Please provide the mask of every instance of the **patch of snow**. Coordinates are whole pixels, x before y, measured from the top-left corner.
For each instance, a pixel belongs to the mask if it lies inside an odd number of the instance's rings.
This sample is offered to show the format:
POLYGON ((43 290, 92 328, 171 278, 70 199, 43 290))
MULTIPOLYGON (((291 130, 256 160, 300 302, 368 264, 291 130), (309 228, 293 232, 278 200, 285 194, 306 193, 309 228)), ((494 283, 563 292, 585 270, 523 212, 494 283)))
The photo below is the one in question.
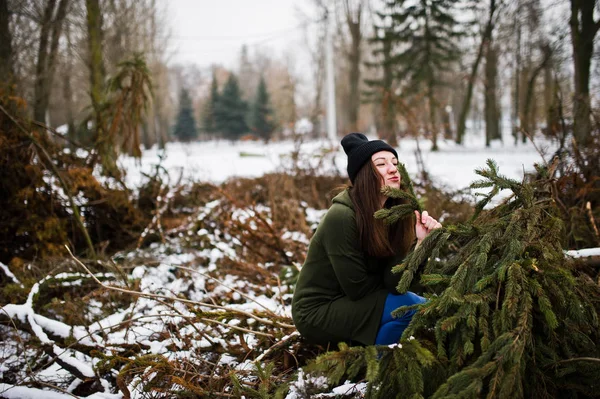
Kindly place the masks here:
POLYGON ((91 378, 95 377, 95 374, 91 366, 76 357, 76 353, 68 349, 63 349, 53 344, 53 353, 63 362, 77 369, 80 373, 86 377, 91 378))
POLYGON ((22 287, 24 287, 23 285, 10 270, 8 267, 1 262, 0 263, 0 267, 6 276, 10 278, 14 283, 18 284, 22 287))
POLYGON ((595 256, 600 256, 600 248, 588 248, 586 249, 565 251, 566 255, 570 256, 574 258, 590 257, 595 256))
POLYGON ((225 365, 234 366, 238 364, 238 362, 236 358, 230 355, 226 354, 222 354, 220 358, 218 363, 221 364, 225 365))
POLYGON ((358 393, 364 395, 366 391, 367 384, 363 382, 359 383, 348 383, 348 382, 340 386, 333 388, 332 393, 336 395, 347 395, 354 394, 358 393))

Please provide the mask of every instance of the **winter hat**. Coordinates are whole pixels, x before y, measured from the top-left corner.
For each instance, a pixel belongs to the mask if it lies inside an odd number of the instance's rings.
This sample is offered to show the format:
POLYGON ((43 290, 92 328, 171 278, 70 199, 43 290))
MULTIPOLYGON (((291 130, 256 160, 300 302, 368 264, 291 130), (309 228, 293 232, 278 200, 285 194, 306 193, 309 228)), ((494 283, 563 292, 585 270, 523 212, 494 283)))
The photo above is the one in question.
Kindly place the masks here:
POLYGON ((360 133, 350 133, 344 137, 341 141, 342 146, 348 157, 347 171, 352 184, 361 167, 369 160, 374 153, 381 151, 388 151, 394 154, 398 159, 398 155, 395 149, 388 144, 381 140, 375 140, 369 141, 366 136, 360 133))

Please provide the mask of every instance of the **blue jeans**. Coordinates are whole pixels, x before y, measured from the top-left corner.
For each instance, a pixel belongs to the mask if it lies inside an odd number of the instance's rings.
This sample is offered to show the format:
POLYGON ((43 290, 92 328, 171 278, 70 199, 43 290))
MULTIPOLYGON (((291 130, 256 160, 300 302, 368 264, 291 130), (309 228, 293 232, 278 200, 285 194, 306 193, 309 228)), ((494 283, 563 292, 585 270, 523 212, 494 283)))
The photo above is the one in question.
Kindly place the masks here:
POLYGON ((402 306, 407 306, 426 302, 426 299, 410 291, 405 294, 397 295, 389 293, 386 299, 380 325, 375 342, 376 345, 388 345, 398 343, 402 334, 410 322, 416 310, 409 311, 397 318, 393 318, 391 314, 392 312, 402 306))

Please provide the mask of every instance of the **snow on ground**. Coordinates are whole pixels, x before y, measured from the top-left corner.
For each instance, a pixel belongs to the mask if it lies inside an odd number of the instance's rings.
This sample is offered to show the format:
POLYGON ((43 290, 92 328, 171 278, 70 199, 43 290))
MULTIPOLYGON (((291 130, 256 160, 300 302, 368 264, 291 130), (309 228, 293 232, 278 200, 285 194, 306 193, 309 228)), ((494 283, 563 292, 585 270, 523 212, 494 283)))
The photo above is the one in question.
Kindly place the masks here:
MULTIPOLYGON (((152 174, 156 165, 160 163, 169 173, 171 182, 176 182, 181 174, 184 180, 204 181, 218 184, 232 177, 257 177, 269 172, 280 170, 286 164, 295 148, 294 142, 290 140, 265 144, 261 142, 240 142, 218 141, 183 143, 168 143, 165 151, 154 148, 144 152, 140 162, 129 158, 122 158, 122 164, 127 171, 127 182, 133 187, 138 186, 144 181, 143 174, 152 174)), ((493 142, 490 148, 485 147, 483 138, 471 135, 466 137, 464 146, 460 146, 449 140, 439 140, 439 152, 431 152, 431 142, 427 140, 403 139, 397 148, 401 162, 405 164, 411 176, 416 176, 418 171, 416 153, 417 145, 421 149, 425 169, 436 183, 452 189, 462 189, 478 178, 475 169, 484 167, 486 159, 491 158, 496 161, 503 175, 520 180, 525 172, 533 170, 533 165, 542 161, 542 157, 531 142, 514 146, 512 137, 506 136, 503 143, 499 141, 493 142)), ((316 163, 323 150, 331 149, 335 151, 335 165, 342 174, 346 176, 346 156, 338 141, 332 145, 328 140, 311 140, 303 143, 299 146, 302 155, 316 163)), ((536 145, 547 154, 551 154, 556 146, 542 139, 536 139, 536 145)), ((334 172, 331 167, 323 173, 334 172)), ((377 139, 371 135, 369 139, 377 139)))
MULTIPOLYGON (((10 316, 29 324, 38 339, 51 345, 55 356, 85 376, 93 374, 92 368, 96 360, 67 348, 59 348, 47 333, 55 337, 72 336, 91 347, 96 343, 116 351, 123 345, 139 344, 145 347, 144 353, 164 355, 172 359, 207 361, 241 370, 247 362, 235 365, 237 359, 226 352, 238 343, 219 338, 226 335, 216 333, 238 328, 240 322, 245 321, 244 343, 252 350, 258 350, 259 339, 264 332, 260 319, 243 316, 223 321, 218 325, 203 321, 181 327, 177 336, 164 333, 170 331, 166 326, 182 324, 195 314, 179 303, 168 308, 154 298, 140 298, 132 304, 87 326, 72 326, 34 314, 32 300, 43 280, 32 287, 29 301, 19 305, 7 305, 0 309, 10 316), (212 345, 225 350, 218 359, 204 358, 212 345), (194 344, 186 347, 182 340, 188 340, 194 344)), ((230 242, 225 242, 218 232, 195 227, 193 219, 187 233, 202 236, 208 243, 206 247, 190 251, 181 250, 186 236, 182 233, 163 244, 154 244, 145 250, 158 263, 153 266, 140 265, 131 270, 130 278, 139 279, 139 289, 147 293, 182 297, 204 304, 199 307, 206 312, 212 311, 212 304, 221 303, 233 311, 254 313, 265 309, 279 316, 289 316, 289 294, 285 289, 253 284, 246 280, 227 274, 209 278, 208 273, 219 272, 218 264, 225 259, 236 260, 236 248, 240 246, 230 236, 230 242), (195 268, 188 274, 181 274, 186 266, 195 268), (208 282, 216 286, 209 291, 208 282)), ((325 149, 333 149, 333 162, 323 163, 323 173, 345 173, 346 157, 338 142, 332 144, 324 140, 306 141, 299 147, 293 141, 270 143, 213 141, 189 143, 169 143, 165 152, 154 149, 144 152, 141 162, 128 158, 120 159, 127 172, 127 182, 133 187, 138 186, 145 180, 143 174, 153 174, 159 163, 169 175, 171 185, 179 179, 220 183, 233 177, 257 177, 269 172, 290 170, 290 155, 299 148, 303 155, 302 160, 316 165, 325 149)), ((415 152, 417 145, 421 148, 423 161, 434 182, 452 189, 462 189, 478 178, 474 170, 485 166, 486 159, 491 158, 498 162, 501 174, 520 180, 524 171, 533 170, 533 164, 543 159, 531 143, 514 146, 510 137, 486 150, 482 139, 468 136, 464 148, 449 141, 439 141, 440 151, 431 153, 429 140, 402 140, 398 148, 400 159, 414 178, 418 171, 415 152)), ((70 378, 62 393, 14 384, 0 384, 0 397, 69 397, 82 380, 70 378)), ((19 350, 7 340, 0 348, 0 356, 5 362, 0 368, 0 377, 13 368, 26 366, 18 356, 19 350)), ((300 397, 307 384, 325 386, 325 381, 305 379, 301 371, 296 382, 291 386, 288 398, 300 397)), ((320 397, 335 397, 364 391, 364 384, 345 383, 320 397)), ((196 215, 196 221, 204 221, 203 226, 210 226, 208 219, 218 220, 218 201, 213 201, 196 215)), ((122 394, 105 380, 99 379, 104 389, 89 397, 102 398, 121 398, 122 394)), ((38 373, 39 379, 53 375, 66 379, 69 373, 54 364, 38 373)), ((281 236, 283 240, 305 245, 309 238, 286 230, 281 236)), ((307 222, 315 226, 324 211, 307 208, 307 222)), ((135 379, 127 384, 134 397, 142 397, 140 381, 135 379)), ((231 215, 241 221, 254 215, 234 210, 231 215)), ((5 265, 0 264, 1 271, 18 284, 16 279, 5 265)), ((553 148, 551 143, 538 144, 550 154, 553 148)), ((121 255, 125 258, 140 256, 140 250, 121 255)), ((28 370, 24 368, 20 376, 28 376, 28 370)), ((73 274, 53 278, 72 278, 73 274)), ((15 334, 9 327, 3 332, 15 334)))

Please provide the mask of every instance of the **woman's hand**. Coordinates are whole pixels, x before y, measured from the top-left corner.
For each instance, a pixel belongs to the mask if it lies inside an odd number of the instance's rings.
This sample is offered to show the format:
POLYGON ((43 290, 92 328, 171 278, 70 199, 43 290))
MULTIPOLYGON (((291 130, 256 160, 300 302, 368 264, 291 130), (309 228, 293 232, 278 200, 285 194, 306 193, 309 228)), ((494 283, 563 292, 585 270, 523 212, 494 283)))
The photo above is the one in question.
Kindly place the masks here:
POLYGON ((442 227, 442 224, 435 219, 430 216, 426 210, 421 215, 416 209, 415 212, 416 220, 415 229, 417 240, 417 247, 421 242, 432 230, 437 229, 442 227))

